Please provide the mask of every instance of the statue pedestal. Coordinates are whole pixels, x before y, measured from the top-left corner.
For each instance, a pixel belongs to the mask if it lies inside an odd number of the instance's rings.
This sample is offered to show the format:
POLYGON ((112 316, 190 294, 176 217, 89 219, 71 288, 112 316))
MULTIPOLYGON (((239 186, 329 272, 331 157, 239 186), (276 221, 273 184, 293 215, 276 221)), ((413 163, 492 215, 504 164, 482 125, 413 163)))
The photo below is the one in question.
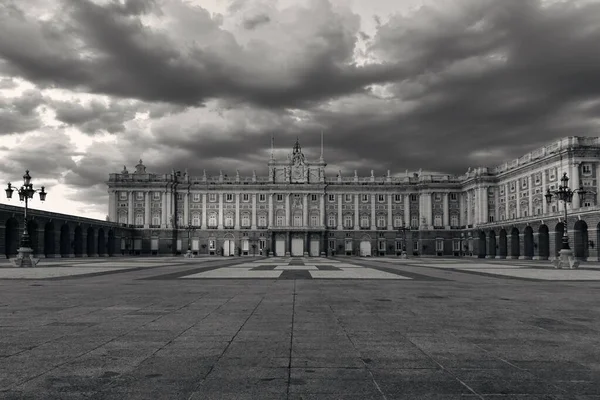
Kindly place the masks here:
POLYGON ((559 256, 554 262, 555 268, 558 269, 566 268, 573 269, 577 269, 579 266, 579 261, 574 258, 572 249, 561 249, 559 252, 559 256))
POLYGON ((31 267, 35 267, 39 263, 39 259, 33 258, 33 249, 25 247, 21 247, 17 250, 19 255, 15 258, 10 260, 13 265, 17 267, 25 267, 23 268, 31 267))

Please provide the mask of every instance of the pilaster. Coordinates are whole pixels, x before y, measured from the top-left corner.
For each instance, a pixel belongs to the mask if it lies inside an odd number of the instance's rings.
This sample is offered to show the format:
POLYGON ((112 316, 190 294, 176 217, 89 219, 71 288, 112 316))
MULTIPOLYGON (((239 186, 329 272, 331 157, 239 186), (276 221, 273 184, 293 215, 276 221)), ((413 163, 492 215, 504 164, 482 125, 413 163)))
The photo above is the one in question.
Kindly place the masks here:
POLYGON ((202 197, 202 207, 201 224, 201 228, 206 230, 207 226, 207 194, 203 192, 202 197))
POLYGON ((131 190, 129 191, 128 192, 128 200, 129 198, 128 206, 127 223, 131 226, 134 222, 133 218, 134 218, 133 212, 134 208, 134 196, 135 192, 131 190))
POLYGON ((358 230, 360 229, 359 220, 359 196, 358 192, 355 192, 354 195, 354 230, 358 230))
POLYGON ((303 195, 303 221, 302 225, 305 227, 309 226, 308 225, 308 211, 309 213, 308 204, 308 194, 306 193, 304 194, 303 195))
POLYGON ((387 230, 393 230, 392 208, 392 194, 387 194, 387 230))
POLYGON ((151 211, 151 201, 150 203, 151 192, 147 191, 145 191, 144 196, 145 196, 144 217, 144 228, 148 229, 151 222, 150 209, 151 211))
POLYGON ((445 229, 449 229, 450 228, 449 215, 449 198, 448 200, 449 193, 447 192, 442 193, 443 199, 443 225, 445 229))
POLYGON ((371 216, 370 220, 371 224, 371 230, 376 230, 376 194, 371 194, 371 216))
POLYGON ((238 192, 234 194, 235 198, 235 220, 234 225, 236 230, 240 230, 240 199, 241 193, 238 192))
POLYGON ((342 214, 343 202, 342 204, 343 198, 342 200, 343 195, 341 194, 337 194, 338 197, 337 202, 338 207, 337 214, 337 230, 343 230, 343 212, 342 214))
POLYGON ((251 219, 252 217, 251 224, 251 229, 253 230, 257 229, 257 208, 256 193, 252 193, 252 214, 251 219))
POLYGON ((218 193, 219 199, 218 220, 218 229, 223 229, 223 205, 224 207, 223 198, 223 192, 218 193))

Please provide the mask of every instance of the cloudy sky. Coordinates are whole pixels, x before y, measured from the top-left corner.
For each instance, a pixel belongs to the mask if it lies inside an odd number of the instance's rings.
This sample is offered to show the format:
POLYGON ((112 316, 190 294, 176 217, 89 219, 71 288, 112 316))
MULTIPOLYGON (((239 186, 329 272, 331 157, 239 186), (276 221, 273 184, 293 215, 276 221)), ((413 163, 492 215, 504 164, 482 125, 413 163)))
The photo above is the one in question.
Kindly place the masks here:
POLYGON ((320 131, 324 132, 329 174, 334 176, 339 168, 346 173, 404 173, 405 169, 461 173, 471 166, 495 165, 564 136, 600 136, 600 3, 588 1, 500 0, 0 0, 0 184, 20 182, 25 169, 31 169, 35 186, 46 185, 50 195, 43 206, 36 198, 32 207, 103 219, 107 212, 106 178, 127 164, 130 172, 141 157, 150 172, 162 173, 187 168, 192 175, 227 173, 265 174, 273 134, 278 157, 286 156, 298 135, 308 158, 318 157, 320 131))

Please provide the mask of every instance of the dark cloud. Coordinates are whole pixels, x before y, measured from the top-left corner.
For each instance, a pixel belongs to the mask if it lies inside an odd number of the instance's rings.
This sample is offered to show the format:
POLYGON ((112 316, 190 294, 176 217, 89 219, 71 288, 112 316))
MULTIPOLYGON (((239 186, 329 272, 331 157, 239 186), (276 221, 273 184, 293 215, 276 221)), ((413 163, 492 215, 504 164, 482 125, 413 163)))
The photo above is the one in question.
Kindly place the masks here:
POLYGON ((25 132, 39 128, 42 124, 37 108, 44 102, 42 95, 38 90, 26 90, 21 96, 14 98, 0 97, 0 134, 9 134, 25 132))
POLYGON ((269 16, 265 14, 259 14, 254 16, 245 18, 243 22, 243 25, 245 29, 252 30, 259 26, 270 22, 270 20, 271 20, 269 16))

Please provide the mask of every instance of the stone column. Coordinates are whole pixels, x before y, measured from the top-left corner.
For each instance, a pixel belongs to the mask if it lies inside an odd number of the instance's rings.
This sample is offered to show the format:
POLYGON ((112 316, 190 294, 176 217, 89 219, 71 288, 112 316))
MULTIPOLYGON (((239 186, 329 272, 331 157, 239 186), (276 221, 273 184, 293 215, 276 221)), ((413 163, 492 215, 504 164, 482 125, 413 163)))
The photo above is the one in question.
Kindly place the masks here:
POLYGON ((393 225, 392 206, 392 194, 387 194, 387 230, 393 230, 393 225))
POLYGON ((184 225, 186 225, 190 224, 189 207, 189 198, 190 194, 191 193, 187 192, 185 193, 184 194, 184 208, 183 219, 184 225))
POLYGON ((343 207, 342 198, 345 195, 339 194, 338 193, 338 198, 337 205, 338 203, 337 222, 337 229, 339 230, 343 230, 343 215, 342 211, 343 207))
MULTIPOLYGON (((546 170, 542 170, 541 175, 542 173, 542 179, 541 177, 542 185, 542 194, 545 195, 546 193, 547 186, 546 177, 546 170)), ((545 214, 548 212, 548 205, 546 201, 545 197, 542 197, 542 213, 545 214)))
POLYGON ((253 193, 252 196, 252 212, 251 229, 255 230, 256 228, 257 230, 257 214, 256 193, 253 193))
POLYGON ((471 206, 472 200, 470 190, 467 190, 465 196, 466 194, 466 206, 467 204, 466 211, 466 217, 467 225, 472 225, 473 222, 471 216, 471 206))
POLYGON ((166 197, 166 203, 167 223, 167 227, 171 227, 173 223, 170 218, 173 217, 172 212, 172 206, 173 196, 172 192, 168 191, 167 190, 166 197))
POLYGON ((406 227, 410 227, 411 222, 410 219, 410 194, 405 194, 404 197, 404 222, 406 227))
POLYGON ((354 197, 354 227, 355 231, 360 229, 359 220, 359 194, 355 192, 354 197))
POLYGON ((161 193, 162 195, 162 200, 161 198, 162 203, 161 210, 161 222, 162 228, 166 228, 167 226, 167 193, 165 189, 165 192, 161 193))
POLYGON ((109 221, 113 222, 117 222, 116 207, 116 194, 114 190, 110 190, 109 193, 109 221))
POLYGON ((489 219, 488 217, 489 215, 488 192, 488 188, 489 187, 485 186, 480 189, 481 204, 481 219, 480 223, 483 224, 487 223, 489 219))
POLYGON ((505 216, 507 220, 510 219, 509 210, 509 201, 510 197, 509 186, 511 186, 507 183, 506 185, 505 183, 505 216))
POLYGON ((135 192, 133 191, 129 191, 128 194, 129 198, 128 207, 128 224, 131 225, 134 223, 134 218, 133 214, 134 210, 134 200, 135 192))
POLYGON ((223 200, 223 195, 225 195, 221 192, 217 195, 219 196, 219 200, 218 219, 218 229, 223 229, 223 205, 224 207, 223 200))
POLYGON ((290 201, 291 193, 288 193, 286 196, 285 211, 285 225, 287 226, 291 226, 290 220, 291 216, 290 207, 290 201))
POLYGON ((449 214, 449 198, 448 200, 449 193, 447 192, 442 193, 443 199, 443 225, 445 229, 449 229, 450 227, 449 214))
POLYGON ((236 206, 235 213, 235 221, 234 225, 236 230, 240 230, 240 200, 241 192, 240 194, 239 192, 234 194, 235 198, 235 208, 236 206))
POLYGON ((208 228, 207 227, 207 194, 203 192, 202 197, 202 207, 201 226, 204 229, 208 228))
POLYGON ((151 198, 151 192, 147 191, 144 193, 145 197, 145 205, 144 212, 145 210, 144 219, 144 228, 148 229, 151 223, 151 212, 150 214, 151 208, 151 201, 150 196, 151 198))
POLYGON ((520 205, 521 199, 521 180, 519 179, 517 179, 516 188, 516 200, 517 198, 516 208, 517 218, 521 218, 521 209, 520 205))
MULTIPOLYGON (((580 186, 580 182, 579 163, 573 162, 570 166, 571 172, 572 170, 569 185, 572 190, 578 189, 580 186)), ((580 208, 580 201, 578 193, 574 193, 572 201, 572 209, 576 209, 580 208)))
POLYGON ((494 204, 494 221, 497 222, 500 220, 499 213, 500 202, 498 201, 500 200, 499 193, 499 187, 495 187, 494 189, 495 193, 494 204))
POLYGON ((320 224, 318 225, 322 226, 326 224, 324 222, 325 220, 325 195, 323 192, 320 196, 320 224))
POLYGON ((532 177, 530 173, 527 177, 528 187, 528 197, 529 195, 528 202, 528 216, 530 217, 534 215, 533 206, 533 194, 534 192, 532 182, 532 177))
MULTIPOLYGON (((268 226, 270 227, 274 227, 275 225, 273 219, 274 214, 273 207, 273 198, 274 194, 272 193, 270 193, 268 199, 268 226)), ((274 247, 273 250, 274 252, 274 247)))
POLYGON ((309 210, 308 205, 308 194, 305 193, 303 196, 303 221, 302 225, 305 227, 309 226, 308 225, 308 214, 309 210))
POLYGON ((371 194, 371 230, 376 230, 376 194, 371 194))

